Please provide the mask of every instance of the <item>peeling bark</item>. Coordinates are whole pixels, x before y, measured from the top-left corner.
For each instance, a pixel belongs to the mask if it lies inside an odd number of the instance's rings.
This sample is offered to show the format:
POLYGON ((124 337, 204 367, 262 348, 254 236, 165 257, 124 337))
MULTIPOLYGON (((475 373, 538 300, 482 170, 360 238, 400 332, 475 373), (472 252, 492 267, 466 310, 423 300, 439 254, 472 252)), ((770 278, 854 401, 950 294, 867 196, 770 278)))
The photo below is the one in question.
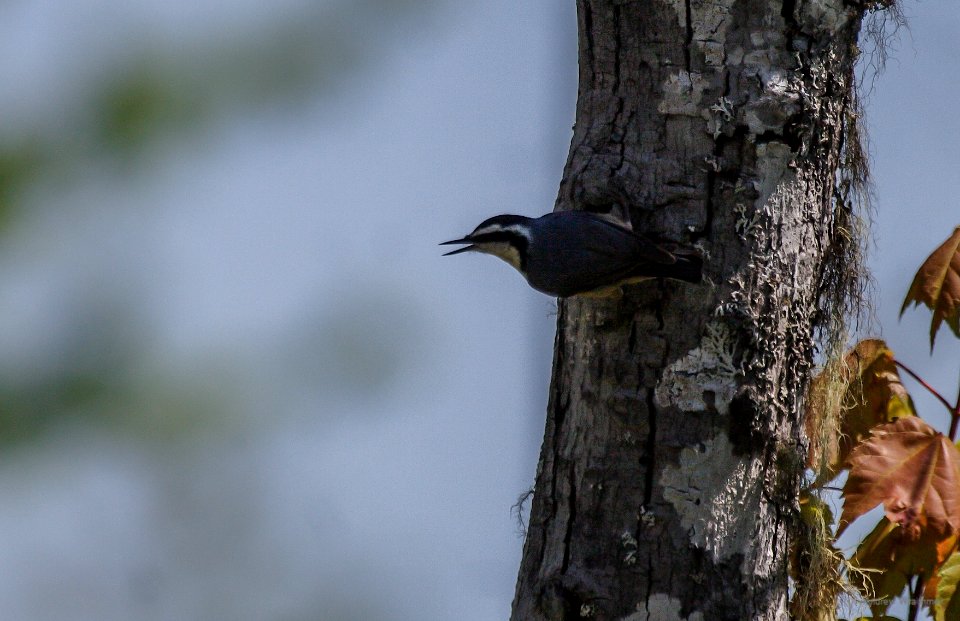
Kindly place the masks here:
POLYGON ((811 370, 816 329, 829 295, 836 295, 837 258, 849 240, 849 205, 840 181, 855 111, 852 72, 863 5, 844 0, 578 0, 580 74, 577 119, 556 209, 608 210, 616 203, 627 210, 636 230, 700 247, 706 258, 704 285, 656 281, 633 287, 622 300, 574 299, 561 300, 546 429, 512 617, 514 621, 593 619, 653 620, 780 619, 787 617, 787 552, 798 518, 797 495, 802 468, 801 401, 811 370))

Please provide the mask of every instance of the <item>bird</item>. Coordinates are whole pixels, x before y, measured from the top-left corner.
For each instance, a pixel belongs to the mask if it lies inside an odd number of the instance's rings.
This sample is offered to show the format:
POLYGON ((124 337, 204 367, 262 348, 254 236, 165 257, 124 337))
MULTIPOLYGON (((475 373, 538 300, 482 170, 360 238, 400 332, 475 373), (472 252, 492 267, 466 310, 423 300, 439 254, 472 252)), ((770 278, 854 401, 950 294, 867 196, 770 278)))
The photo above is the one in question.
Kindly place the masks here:
POLYGON ((521 273, 532 288, 555 297, 586 296, 599 297, 619 294, 621 286, 655 278, 668 278, 698 284, 702 277, 702 259, 694 250, 673 244, 658 243, 633 231, 630 225, 610 215, 578 210, 547 213, 537 218, 508 214, 495 216, 484 221, 465 237, 441 243, 441 245, 462 244, 466 246, 444 254, 449 256, 471 251, 494 255, 505 261, 521 273))

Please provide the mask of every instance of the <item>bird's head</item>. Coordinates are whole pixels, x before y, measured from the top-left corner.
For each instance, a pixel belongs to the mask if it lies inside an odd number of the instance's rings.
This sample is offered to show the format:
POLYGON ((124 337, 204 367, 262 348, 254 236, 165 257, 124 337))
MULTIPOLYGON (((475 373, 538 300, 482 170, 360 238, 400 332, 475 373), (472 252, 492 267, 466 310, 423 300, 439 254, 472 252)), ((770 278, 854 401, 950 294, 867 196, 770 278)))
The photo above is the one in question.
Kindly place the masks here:
POLYGON ((506 261, 518 270, 523 271, 527 251, 531 238, 530 218, 517 215, 498 215, 484 221, 469 234, 463 238, 444 242, 440 245, 461 244, 468 244, 463 247, 443 255, 448 256, 470 251, 482 252, 496 256, 506 261))

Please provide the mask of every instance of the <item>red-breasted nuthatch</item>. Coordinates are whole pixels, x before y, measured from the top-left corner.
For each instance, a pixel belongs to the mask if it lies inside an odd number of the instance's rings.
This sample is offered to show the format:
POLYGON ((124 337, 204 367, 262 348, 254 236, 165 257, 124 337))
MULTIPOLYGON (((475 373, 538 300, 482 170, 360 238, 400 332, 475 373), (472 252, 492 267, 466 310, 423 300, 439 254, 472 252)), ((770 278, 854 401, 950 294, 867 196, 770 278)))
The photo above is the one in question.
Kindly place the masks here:
POLYGON ((564 297, 576 295, 606 295, 615 292, 623 285, 661 277, 696 283, 701 281, 702 259, 691 250, 680 248, 673 244, 659 244, 634 232, 629 226, 609 216, 585 211, 551 212, 536 219, 517 215, 500 215, 486 220, 467 236, 441 244, 469 244, 443 256, 473 251, 491 254, 504 260, 518 270, 533 288, 553 296, 564 297))

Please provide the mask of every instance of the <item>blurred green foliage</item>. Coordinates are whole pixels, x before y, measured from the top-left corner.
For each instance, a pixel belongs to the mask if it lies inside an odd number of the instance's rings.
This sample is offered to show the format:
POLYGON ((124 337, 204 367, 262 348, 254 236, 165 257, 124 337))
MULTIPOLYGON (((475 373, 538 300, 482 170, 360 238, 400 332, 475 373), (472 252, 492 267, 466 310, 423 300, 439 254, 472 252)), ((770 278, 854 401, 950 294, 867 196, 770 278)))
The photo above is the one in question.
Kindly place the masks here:
POLYGON ((14 377, 10 374, 0 374, 0 446, 18 444, 78 425, 103 426, 144 440, 165 442, 188 436, 225 420, 228 404, 224 394, 184 377, 171 378, 139 368, 145 363, 138 336, 144 332, 137 322, 126 314, 128 308, 119 301, 104 305, 84 309, 86 316, 76 316, 41 362, 29 373, 14 377))
POLYGON ((99 99, 93 106, 96 116, 94 121, 95 135, 100 149, 120 155, 129 155, 146 144, 156 136, 187 125, 199 119, 204 103, 154 67, 144 64, 131 70, 114 81, 107 84, 96 94, 99 99))
MULTIPOLYGON (((390 51, 388 43, 409 37, 411 23, 420 22, 439 0, 341 0, 307 5, 249 29, 215 36, 188 44, 125 50, 114 71, 79 92, 75 100, 62 102, 61 119, 36 119, 36 127, 6 129, 0 140, 0 236, 9 230, 25 193, 35 184, 68 181, 91 173, 97 162, 119 163, 121 173, 149 161, 137 156, 159 142, 191 135, 192 131, 231 115, 252 113, 265 106, 307 105, 337 93, 338 85, 390 51)), ((70 424, 107 424, 155 438, 173 438, 221 417, 227 407, 219 391, 211 389, 209 377, 192 386, 189 377, 140 379, 130 372, 144 363, 142 336, 137 330, 119 330, 115 316, 99 314, 93 324, 68 326, 80 340, 62 344, 57 363, 38 370, 24 381, 0 376, 0 446, 23 442, 70 424)), ((398 352, 386 356, 349 322, 334 317, 334 327, 319 334, 334 355, 354 366, 331 376, 334 384, 357 375, 378 380, 389 376, 398 352)), ((89 303, 96 315, 98 292, 91 292, 89 303)))
POLYGON ((35 141, 22 141, 15 144, 7 144, 0 146, 0 231, 2 231, 21 193, 27 185, 39 177, 43 171, 46 155, 35 141))
POLYGON ((9 130, 0 141, 0 208, 7 211, 16 204, 17 193, 29 182, 41 181, 50 171, 73 168, 88 157, 103 157, 124 162, 161 138, 198 127, 232 113, 266 105, 298 105, 336 94, 340 83, 371 65, 391 47, 385 44, 409 35, 409 22, 421 19, 439 0, 343 0, 306 5, 297 13, 279 14, 273 22, 259 24, 255 32, 233 32, 231 37, 176 48, 127 50, 114 73, 90 86, 85 96, 64 103, 63 118, 77 119, 67 126, 39 119, 39 126, 20 136, 9 130))

